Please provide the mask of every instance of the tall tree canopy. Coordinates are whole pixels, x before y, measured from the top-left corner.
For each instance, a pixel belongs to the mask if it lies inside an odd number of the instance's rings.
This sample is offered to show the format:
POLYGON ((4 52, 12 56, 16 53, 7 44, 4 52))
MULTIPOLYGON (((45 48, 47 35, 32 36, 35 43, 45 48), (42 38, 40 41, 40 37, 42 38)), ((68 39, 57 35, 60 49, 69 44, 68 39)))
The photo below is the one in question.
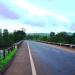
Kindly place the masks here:
POLYGON ((1 29, 0 28, 0 48, 3 47, 8 47, 16 42, 20 41, 21 40, 25 39, 26 35, 26 33, 22 30, 14 31, 14 33, 7 32, 9 31, 6 29, 3 30, 3 33, 1 29))
POLYGON ((17 42, 21 40, 25 39, 26 35, 27 34, 23 31, 17 30, 19 31, 14 31, 14 40, 17 42))

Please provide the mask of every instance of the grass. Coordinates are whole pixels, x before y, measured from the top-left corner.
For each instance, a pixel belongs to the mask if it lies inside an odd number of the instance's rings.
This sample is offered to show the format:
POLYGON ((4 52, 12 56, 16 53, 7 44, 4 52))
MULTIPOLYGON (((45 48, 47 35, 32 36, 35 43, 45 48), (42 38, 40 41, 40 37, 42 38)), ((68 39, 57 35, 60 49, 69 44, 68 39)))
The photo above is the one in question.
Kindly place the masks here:
POLYGON ((0 71, 2 71, 11 59, 12 59, 16 52, 16 48, 14 48, 13 51, 8 54, 5 59, 0 58, 0 71))

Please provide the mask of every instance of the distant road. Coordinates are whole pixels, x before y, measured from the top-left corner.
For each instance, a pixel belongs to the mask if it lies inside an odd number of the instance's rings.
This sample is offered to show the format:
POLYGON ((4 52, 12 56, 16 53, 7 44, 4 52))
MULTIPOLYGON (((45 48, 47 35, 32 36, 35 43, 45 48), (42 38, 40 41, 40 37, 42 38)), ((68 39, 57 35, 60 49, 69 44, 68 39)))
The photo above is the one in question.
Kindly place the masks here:
POLYGON ((63 50, 63 48, 58 48, 47 44, 31 41, 27 41, 29 48, 30 51, 33 59, 34 66, 33 69, 35 66, 36 75, 75 75, 75 51, 74 53, 72 52, 63 50))

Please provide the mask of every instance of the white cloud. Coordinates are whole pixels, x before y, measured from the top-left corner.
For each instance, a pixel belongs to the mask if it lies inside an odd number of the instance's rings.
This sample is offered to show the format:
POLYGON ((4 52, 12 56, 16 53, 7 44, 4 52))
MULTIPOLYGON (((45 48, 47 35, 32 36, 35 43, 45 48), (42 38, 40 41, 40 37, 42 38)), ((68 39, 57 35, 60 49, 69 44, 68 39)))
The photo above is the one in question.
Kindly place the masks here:
POLYGON ((20 15, 20 18, 17 20, 12 21, 14 20, 8 20, 3 18, 3 20, 1 16, 0 18, 0 28, 3 29, 10 29, 8 30, 12 32, 14 30, 20 30, 21 28, 25 28, 27 33, 29 33, 36 32, 34 33, 38 32, 36 33, 43 32, 49 32, 51 30, 58 31, 56 32, 63 30, 67 30, 64 28, 66 27, 61 25, 64 23, 69 23, 70 21, 70 19, 69 18, 65 16, 54 12, 49 10, 43 9, 36 7, 29 3, 25 0, 10 0, 10 2, 9 2, 11 6, 10 5, 11 10, 15 11, 16 12, 20 15), (62 23, 62 24, 59 25, 58 23, 59 26, 55 25, 57 26, 50 27, 52 26, 55 21, 62 23), (51 20, 52 19, 54 20, 50 22, 51 21, 47 21, 47 20, 51 20), (43 27, 44 23, 46 23, 46 24, 45 28, 44 25, 43 27), (39 26, 40 24, 41 26, 42 27, 39 26), (48 29, 47 27, 48 25, 48 29), (53 28, 53 27, 55 27, 55 28, 53 28), (49 17, 51 18, 48 18, 49 17), (26 24, 23 24, 24 23, 26 24))
POLYGON ((3 29, 7 29, 11 32, 13 32, 15 30, 21 30, 23 27, 26 31, 26 33, 36 33, 45 32, 44 29, 44 28, 36 26, 36 27, 29 24, 21 24, 16 21, 8 20, 0 20, 0 28, 3 29), (38 30, 39 30, 39 31, 38 32, 38 30))
POLYGON ((24 10, 26 9, 28 11, 28 15, 31 17, 36 16, 36 15, 40 16, 40 17, 45 15, 44 11, 41 9, 34 6, 30 4, 25 0, 18 0, 20 1, 16 0, 12 0, 12 2, 10 3, 14 4, 20 8, 24 10))
POLYGON ((64 22, 69 22, 71 20, 65 16, 57 14, 57 13, 44 9, 39 8, 32 5, 25 0, 12 0, 12 2, 10 3, 14 4, 20 8, 27 11, 28 13, 28 17, 32 17, 37 16, 41 18, 46 18, 46 15, 50 16, 54 18, 59 21, 64 22))
POLYGON ((66 23, 70 22, 70 19, 67 17, 59 14, 59 16, 57 13, 51 12, 47 12, 48 15, 53 17, 57 20, 61 22, 66 22, 66 23))
POLYGON ((22 30, 20 29, 25 28, 27 33, 30 32, 31 32, 31 26, 27 24, 21 24, 17 22, 13 21, 9 20, 11 21, 7 20, 5 20, 1 21, 0 19, 0 28, 3 29, 7 29, 11 32, 13 32, 15 30, 22 30))
POLYGON ((55 18, 62 22, 68 23, 69 21, 70 23, 70 19, 64 16, 60 16, 62 15, 58 16, 60 15, 54 17, 57 17, 55 18))

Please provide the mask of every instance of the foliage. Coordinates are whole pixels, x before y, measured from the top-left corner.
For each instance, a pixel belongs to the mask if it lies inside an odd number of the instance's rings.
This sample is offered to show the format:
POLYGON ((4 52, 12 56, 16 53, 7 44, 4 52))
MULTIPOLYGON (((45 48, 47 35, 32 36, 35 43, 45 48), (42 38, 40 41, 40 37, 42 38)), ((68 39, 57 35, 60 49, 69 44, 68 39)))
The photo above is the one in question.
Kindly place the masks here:
POLYGON ((26 35, 26 33, 22 30, 14 31, 14 33, 8 33, 10 32, 6 29, 3 30, 3 33, 1 29, 0 28, 0 48, 6 48, 10 46, 16 42, 20 41, 21 40, 25 39, 26 35))
POLYGON ((39 41, 37 40, 42 41, 46 41, 60 43, 64 43, 71 44, 75 44, 75 33, 72 33, 70 34, 66 32, 60 32, 56 34, 54 33, 56 32, 51 32, 49 35, 49 36, 35 35, 37 34, 33 35, 27 35, 27 39, 35 40, 39 41))
POLYGON ((26 36, 25 32, 18 30, 19 31, 14 31, 14 41, 19 42, 17 41, 23 40, 26 36))
POLYGON ((2 71, 11 59, 12 59, 16 52, 16 48, 13 48, 15 49, 11 51, 13 52, 11 52, 7 55, 5 59, 0 58, 0 71, 2 71))
POLYGON ((56 40, 55 37, 55 32, 51 32, 50 34, 49 41, 54 42, 56 40))
MULTIPOLYGON (((12 33, 8 33, 10 32, 6 29, 3 30, 3 33, 1 29, 0 28, 0 48, 2 49, 3 48, 4 49, 9 47, 15 43, 24 39, 25 39, 26 35, 26 33, 22 30, 15 31, 12 33)), ((4 60, 1 56, 0 59, 0 71, 3 70, 10 60, 12 59, 16 52, 16 48, 13 49, 15 50, 13 50, 8 54, 7 54, 5 59, 4 60)))

